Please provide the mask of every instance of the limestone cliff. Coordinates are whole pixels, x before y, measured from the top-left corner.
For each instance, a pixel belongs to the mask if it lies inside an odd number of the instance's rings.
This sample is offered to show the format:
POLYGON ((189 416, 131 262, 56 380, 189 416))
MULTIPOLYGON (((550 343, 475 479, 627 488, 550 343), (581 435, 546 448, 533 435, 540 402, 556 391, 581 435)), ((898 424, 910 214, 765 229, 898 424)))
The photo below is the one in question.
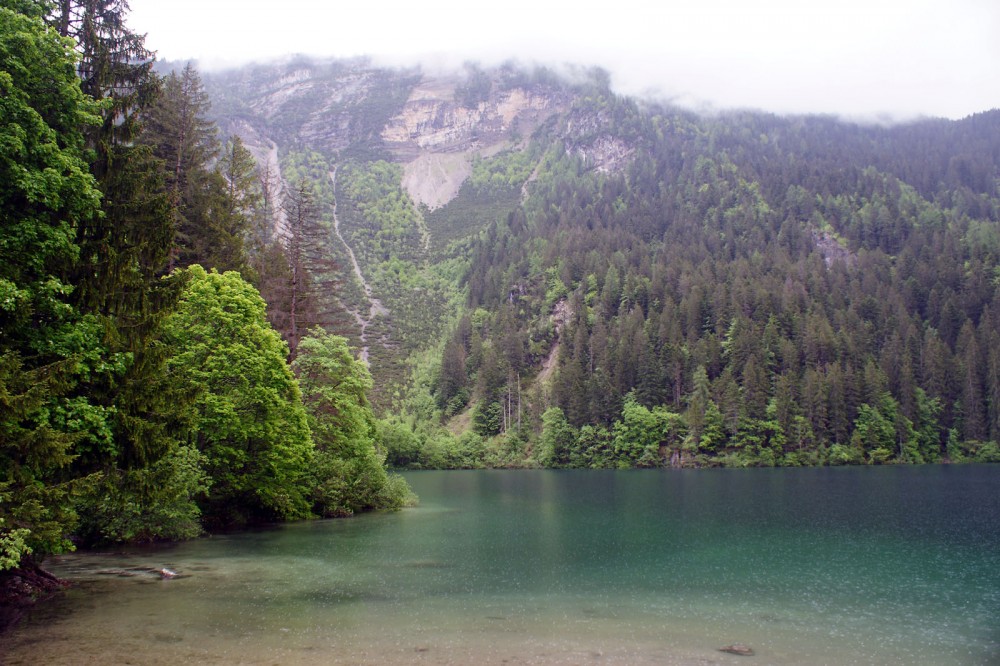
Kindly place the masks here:
POLYGON ((456 102, 457 80, 425 77, 413 90, 401 112, 391 119, 382 132, 382 139, 398 161, 405 164, 404 186, 414 200, 433 209, 445 204, 455 196, 471 170, 471 161, 474 155, 488 156, 517 144, 525 136, 529 136, 543 121, 565 109, 565 98, 550 91, 515 88, 501 91, 470 107, 456 102))
MULTIPOLYGON (((573 97, 566 87, 527 82, 516 84, 500 80, 489 81, 476 100, 462 99, 467 77, 461 73, 446 75, 420 74, 414 70, 392 70, 374 67, 365 60, 318 62, 300 59, 268 65, 257 65, 230 72, 206 75, 206 86, 212 96, 216 119, 224 133, 238 133, 258 158, 273 161, 279 152, 305 146, 335 159, 355 154, 368 158, 388 159, 404 165, 404 186, 414 201, 434 209, 453 199, 470 172, 474 155, 487 156, 520 145, 545 122, 568 111, 573 97)), ((606 140, 589 149, 603 167, 612 168, 629 155, 627 148, 612 140, 606 140)))

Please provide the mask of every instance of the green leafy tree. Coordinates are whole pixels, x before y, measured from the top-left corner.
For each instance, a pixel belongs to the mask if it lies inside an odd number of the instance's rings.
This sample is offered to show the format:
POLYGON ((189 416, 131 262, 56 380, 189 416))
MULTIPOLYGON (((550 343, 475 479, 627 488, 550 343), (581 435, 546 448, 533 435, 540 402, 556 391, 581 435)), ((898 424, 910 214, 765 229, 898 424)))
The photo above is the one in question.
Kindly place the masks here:
POLYGON ((859 407, 851 444, 863 452, 870 463, 882 463, 894 458, 900 461, 919 460, 919 449, 911 421, 901 414, 898 403, 887 393, 882 393, 874 405, 866 403, 859 407))
POLYGON ((86 481, 72 474, 73 447, 85 438, 100 439, 107 426, 104 410, 72 392, 90 370, 108 361, 94 320, 81 315, 70 298, 74 286, 66 280, 80 250, 75 240, 78 227, 99 218, 100 193, 84 159, 84 129, 98 122, 97 107, 80 92, 69 43, 36 19, 0 6, 0 164, 0 570, 29 563, 28 558, 71 548, 68 537, 77 520, 70 501, 86 481))
POLYGON ((79 536, 91 543, 144 542, 195 538, 202 533, 201 512, 198 501, 205 498, 212 481, 205 469, 208 458, 191 445, 173 445, 167 453, 148 465, 113 471, 92 486, 80 503, 81 524, 77 531, 79 536))
POLYGON ((707 405, 702 423, 701 434, 696 445, 700 451, 715 451, 724 445, 727 439, 724 424, 724 418, 714 400, 709 400, 707 405))
POLYGON ((570 466, 588 468, 606 468, 614 465, 613 439, 608 429, 602 426, 586 425, 580 428, 575 451, 570 460, 570 466))
POLYGON ((165 341, 173 351, 167 363, 169 378, 193 394, 196 413, 187 431, 187 440, 205 455, 204 469, 211 479, 211 489, 202 509, 209 524, 237 524, 261 518, 300 518, 310 516, 310 469, 313 447, 298 385, 286 362, 287 346, 266 321, 265 304, 255 289, 234 272, 209 273, 197 264, 185 270, 189 280, 177 310, 165 323, 165 341))
POLYGON ((398 509, 408 501, 409 490, 400 476, 387 474, 384 466, 385 452, 376 446, 376 421, 366 395, 373 383, 367 367, 352 354, 345 339, 315 327, 302 339, 293 367, 299 381, 316 451, 313 470, 315 488, 313 496, 317 512, 326 516, 348 515, 357 512, 376 509, 398 509))
POLYGON ((639 403, 631 393, 626 398, 621 417, 612 428, 614 449, 621 463, 640 466, 657 466, 663 462, 660 452, 660 446, 667 446, 683 436, 683 429, 679 415, 668 412, 664 407, 656 407, 649 409, 639 403))
POLYGON ((767 409, 768 418, 762 419, 748 418, 741 420, 739 429, 734 439, 734 445, 739 448, 746 461, 757 465, 772 466, 781 460, 786 440, 785 434, 780 423, 774 416, 775 408, 772 400, 772 406, 767 409))

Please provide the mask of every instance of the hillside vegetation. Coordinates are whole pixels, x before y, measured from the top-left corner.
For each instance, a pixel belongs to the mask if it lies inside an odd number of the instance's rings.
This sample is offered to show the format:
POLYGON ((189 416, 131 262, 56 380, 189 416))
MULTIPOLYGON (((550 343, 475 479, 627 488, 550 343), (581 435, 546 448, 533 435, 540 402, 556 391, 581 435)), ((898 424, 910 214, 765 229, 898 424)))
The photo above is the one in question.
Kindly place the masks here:
MULTIPOLYGON (((449 203, 431 211, 409 203, 393 160, 365 161, 348 143, 325 154, 331 163, 344 164, 337 195, 350 240, 388 310, 382 348, 370 352, 390 461, 403 466, 545 465, 549 466, 780 465, 993 460, 1000 457, 1000 303, 998 299, 1000 112, 989 111, 960 121, 927 120, 894 126, 867 126, 827 117, 782 117, 750 111, 706 116, 614 94, 599 70, 571 84, 544 70, 465 68, 449 106, 440 100, 421 125, 413 119, 429 102, 399 95, 391 127, 411 127, 407 140, 430 150, 444 132, 472 132, 460 110, 475 108, 484 119, 516 90, 548 114, 524 137, 510 121, 505 149, 471 153, 468 179, 449 203)), ((493 122, 479 130, 494 140, 503 128, 493 122)), ((389 153, 399 132, 382 137, 389 153)))

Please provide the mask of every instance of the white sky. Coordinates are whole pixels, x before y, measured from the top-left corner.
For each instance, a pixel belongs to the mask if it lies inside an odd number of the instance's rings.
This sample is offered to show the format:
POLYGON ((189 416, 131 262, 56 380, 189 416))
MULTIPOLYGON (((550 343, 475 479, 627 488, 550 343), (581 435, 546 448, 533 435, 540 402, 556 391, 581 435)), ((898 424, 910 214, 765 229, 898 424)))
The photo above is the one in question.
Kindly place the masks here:
POLYGON ((479 61, 485 64, 511 59, 552 64, 600 65, 611 72, 615 89, 627 93, 653 93, 685 104, 720 109, 747 107, 783 113, 834 113, 857 118, 932 116, 958 118, 1000 106, 1000 0, 659 0, 575 0, 503 0, 488 2, 441 0, 131 0, 130 27, 147 35, 147 46, 159 52, 160 59, 198 59, 202 68, 298 53, 341 57, 371 55, 401 64, 479 61))

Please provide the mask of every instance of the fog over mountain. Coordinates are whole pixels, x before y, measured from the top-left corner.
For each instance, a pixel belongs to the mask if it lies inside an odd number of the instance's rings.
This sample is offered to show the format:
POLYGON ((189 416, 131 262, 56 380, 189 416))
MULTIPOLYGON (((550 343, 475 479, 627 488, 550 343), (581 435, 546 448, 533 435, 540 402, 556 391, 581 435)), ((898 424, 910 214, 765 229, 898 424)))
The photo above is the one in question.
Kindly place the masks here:
POLYGON ((341 57, 370 54, 383 63, 432 66, 475 60, 488 65, 508 60, 603 67, 611 72, 615 89, 626 94, 653 95, 699 109, 753 108, 782 113, 829 113, 867 120, 906 119, 921 116, 961 117, 1000 106, 1000 78, 995 75, 1000 49, 993 36, 1000 31, 1000 7, 989 1, 963 0, 947 3, 848 0, 837 4, 799 3, 784 0, 762 3, 675 0, 650 7, 634 0, 616 3, 612 11, 605 7, 515 1, 487 11, 470 12, 468 5, 442 0, 416 5, 400 2, 331 7, 306 0, 290 0, 279 7, 262 0, 242 1, 236 14, 229 3, 132 1, 134 29, 148 33, 148 43, 167 59, 197 59, 202 70, 296 53, 341 57))

